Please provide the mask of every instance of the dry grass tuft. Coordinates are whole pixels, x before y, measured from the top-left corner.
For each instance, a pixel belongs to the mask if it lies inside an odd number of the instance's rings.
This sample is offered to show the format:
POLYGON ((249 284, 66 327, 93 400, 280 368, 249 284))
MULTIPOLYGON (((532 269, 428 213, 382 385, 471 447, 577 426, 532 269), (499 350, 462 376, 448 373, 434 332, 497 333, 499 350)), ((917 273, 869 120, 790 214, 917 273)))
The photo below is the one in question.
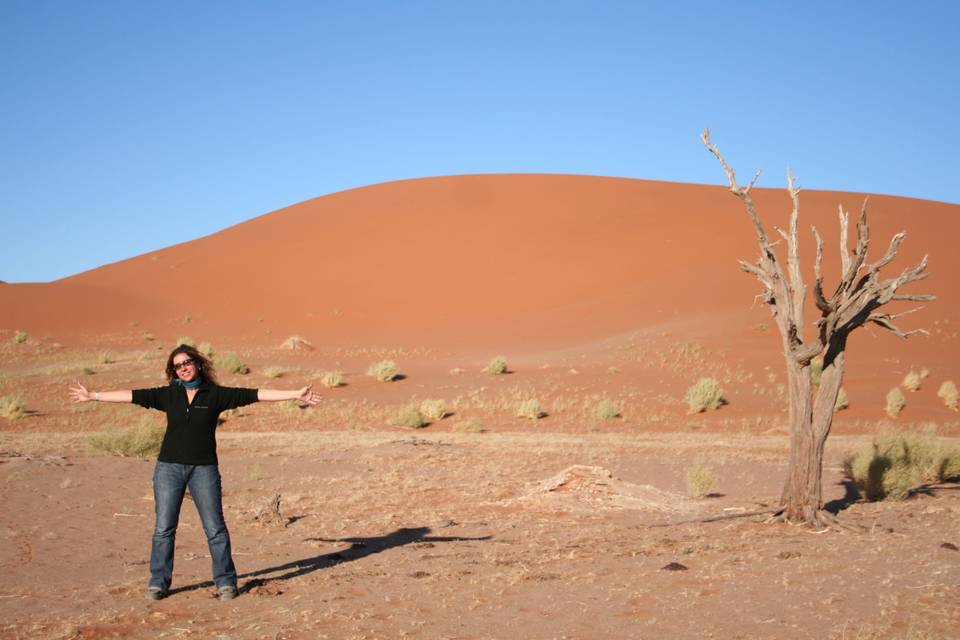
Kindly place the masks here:
POLYGON ((207 358, 212 360, 216 355, 215 351, 210 342, 204 342, 197 345, 197 351, 207 358))
POLYGON ((904 395, 903 394, 899 387, 894 387, 886 394, 886 406, 885 408, 887 415, 893 418, 897 418, 902 411, 906 404, 904 395))
POLYGON ((10 420, 14 420, 27 416, 27 411, 26 406, 22 399, 16 396, 4 396, 0 398, 0 416, 10 420))
POLYGON ((263 369, 263 374, 268 378, 273 379, 277 379, 282 377, 284 373, 282 368, 278 366, 271 366, 263 369))
POLYGON ((539 402, 535 399, 528 399, 521 402, 518 406, 516 416, 525 418, 536 421, 545 416, 546 414, 539 402))
POLYGON ((382 382, 387 382, 395 380, 400 374, 395 362, 391 360, 382 360, 370 365, 366 374, 382 382))
POLYGON ((715 410, 726 403, 720 383, 714 378, 703 377, 699 379, 695 384, 688 389, 685 395, 685 400, 688 405, 690 414, 703 412, 707 410, 715 410))
POLYGON ((911 392, 915 392, 920 389, 922 382, 921 374, 912 370, 906 374, 901 383, 901 386, 905 389, 911 392))
POLYGON ((603 399, 594 407, 594 414, 599 418, 605 420, 611 420, 621 417, 621 411, 618 405, 609 399, 603 399))
POLYGON ((320 381, 323 386, 327 388, 335 388, 341 386, 343 383, 343 373, 340 371, 329 371, 323 373, 320 378, 320 381))
POLYGON ((955 411, 960 410, 960 396, 956 384, 951 380, 947 380, 942 383, 939 388, 937 394, 943 401, 947 407, 955 411))
POLYGON ((442 420, 448 413, 445 401, 441 399, 426 399, 421 402, 419 409, 423 416, 430 420, 442 420))
POLYGON ((483 433, 485 430, 480 419, 473 417, 457 426, 457 430, 469 433, 483 433))
POLYGON ((111 429, 106 432, 92 435, 88 440, 89 444, 95 449, 119 456, 128 457, 148 458, 158 456, 165 431, 165 427, 152 419, 146 418, 139 424, 126 429, 111 429))
POLYGON ((887 499, 901 500, 910 496, 910 489, 926 483, 937 482, 960 476, 960 450, 946 446, 930 435, 894 431, 881 434, 873 443, 847 459, 844 463, 845 471, 865 497, 871 501, 887 499))
POLYGON ((409 405, 400 409, 394 418, 393 424, 400 426, 411 428, 423 428, 428 424, 418 406, 414 405, 409 405))
POLYGON ((218 370, 230 373, 244 375, 250 372, 249 367, 243 363, 237 354, 233 352, 227 352, 222 354, 218 354, 214 360, 215 365, 218 370))
POLYGON ((821 356, 812 360, 810 364, 810 375, 812 384, 819 385, 822 377, 824 362, 821 356))
POLYGON ((184 345, 194 347, 196 347, 196 343, 191 337, 187 336, 182 336, 177 339, 176 344, 178 346, 184 345))
POLYGON ((711 468, 701 463, 698 463, 688 468, 687 473, 687 485, 688 495, 697 498, 703 498, 709 495, 716 489, 717 483, 716 475, 711 468))
POLYGON ((508 366, 506 358, 503 356, 495 356, 484 369, 484 372, 494 375, 501 375, 508 372, 508 366))
POLYGON ((14 335, 13 340, 14 344, 23 344, 27 342, 28 336, 26 332, 21 330, 17 330, 14 335))

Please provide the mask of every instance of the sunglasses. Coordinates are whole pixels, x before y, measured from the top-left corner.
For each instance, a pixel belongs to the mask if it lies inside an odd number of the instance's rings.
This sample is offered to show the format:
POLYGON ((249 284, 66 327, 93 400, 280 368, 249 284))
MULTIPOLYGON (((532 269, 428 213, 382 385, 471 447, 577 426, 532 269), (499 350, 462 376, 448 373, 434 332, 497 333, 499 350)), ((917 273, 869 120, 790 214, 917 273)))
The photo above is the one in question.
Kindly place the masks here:
POLYGON ((194 366, 196 362, 192 359, 187 359, 175 364, 174 362, 173 367, 175 371, 177 371, 188 366, 194 366))

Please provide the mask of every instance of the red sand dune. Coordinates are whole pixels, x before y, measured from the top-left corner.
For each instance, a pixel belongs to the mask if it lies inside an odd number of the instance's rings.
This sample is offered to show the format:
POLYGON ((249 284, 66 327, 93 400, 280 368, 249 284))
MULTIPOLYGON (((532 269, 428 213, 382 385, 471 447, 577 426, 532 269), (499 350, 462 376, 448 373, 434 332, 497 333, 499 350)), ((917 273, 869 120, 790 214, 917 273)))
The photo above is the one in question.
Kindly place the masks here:
MULTIPOLYGON (((435 347, 463 351, 525 348, 531 350, 578 345, 626 332, 680 323, 743 332, 770 315, 751 301, 761 288, 753 278, 737 270, 736 258, 755 259, 757 250, 753 231, 739 201, 721 187, 569 175, 476 175, 393 182, 327 195, 261 216, 211 235, 46 284, 15 284, 0 288, 1 326, 68 341, 98 334, 148 330, 168 340, 184 334, 272 345, 295 333, 318 344, 435 347)), ((910 289, 940 296, 924 312, 902 319, 905 328, 957 322, 957 300, 952 294, 960 260, 951 245, 960 227, 960 206, 878 195, 871 198, 872 258, 880 257, 893 233, 905 229, 909 235, 889 276, 930 253, 929 279, 910 289)), ((857 213, 863 194, 808 191, 802 194, 803 255, 809 276, 813 250, 809 226, 815 223, 827 243, 827 285, 834 283, 838 204, 857 213)), ((765 224, 785 226, 790 201, 783 190, 756 190, 765 224)), ((956 341, 923 340, 922 350, 941 354, 945 348, 956 354, 956 341)), ((883 345, 903 341, 883 335, 883 345)))

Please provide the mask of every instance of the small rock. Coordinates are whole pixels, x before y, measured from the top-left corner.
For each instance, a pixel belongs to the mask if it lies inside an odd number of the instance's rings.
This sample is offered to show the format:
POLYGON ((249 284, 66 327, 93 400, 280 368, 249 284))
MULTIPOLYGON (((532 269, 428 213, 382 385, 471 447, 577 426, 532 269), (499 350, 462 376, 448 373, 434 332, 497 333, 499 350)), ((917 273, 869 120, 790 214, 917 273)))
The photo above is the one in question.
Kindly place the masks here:
POLYGON ((688 567, 680 563, 676 562, 672 562, 660 568, 661 570, 672 571, 683 571, 688 570, 688 567))
POLYGON ((940 545, 941 549, 942 548, 954 551, 960 551, 960 547, 959 549, 957 545, 949 542, 945 542, 940 545))

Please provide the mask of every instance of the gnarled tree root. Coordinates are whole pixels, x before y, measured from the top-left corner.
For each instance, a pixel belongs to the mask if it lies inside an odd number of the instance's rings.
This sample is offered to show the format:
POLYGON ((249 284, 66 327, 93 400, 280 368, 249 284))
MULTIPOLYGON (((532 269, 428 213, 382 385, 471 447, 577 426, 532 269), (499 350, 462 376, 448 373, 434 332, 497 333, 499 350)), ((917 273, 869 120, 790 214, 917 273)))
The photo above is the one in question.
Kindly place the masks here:
POLYGON ((864 527, 843 522, 830 512, 825 510, 805 507, 802 519, 792 519, 787 516, 787 509, 782 509, 773 514, 764 522, 769 523, 783 523, 809 526, 817 532, 824 532, 828 530, 860 532, 864 531, 864 527))

